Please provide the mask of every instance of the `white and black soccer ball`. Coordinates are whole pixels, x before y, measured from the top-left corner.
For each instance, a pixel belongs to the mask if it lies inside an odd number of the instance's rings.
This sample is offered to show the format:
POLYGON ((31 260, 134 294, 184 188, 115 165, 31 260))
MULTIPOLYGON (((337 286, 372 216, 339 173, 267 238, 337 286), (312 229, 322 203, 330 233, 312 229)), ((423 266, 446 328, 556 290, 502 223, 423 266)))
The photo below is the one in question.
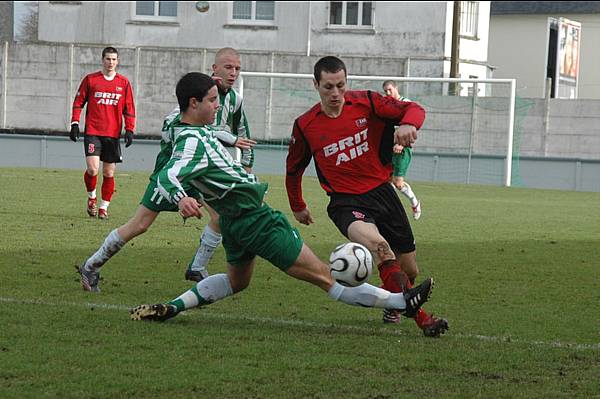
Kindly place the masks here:
POLYGON ((350 242, 338 246, 334 249, 329 258, 330 266, 330 270, 333 278, 339 283, 345 286, 358 286, 368 281, 372 273, 372 256, 369 250, 361 244, 350 242))
POLYGON ((195 5, 196 8, 198 12, 205 13, 209 11, 210 5, 208 1, 197 1, 195 5))

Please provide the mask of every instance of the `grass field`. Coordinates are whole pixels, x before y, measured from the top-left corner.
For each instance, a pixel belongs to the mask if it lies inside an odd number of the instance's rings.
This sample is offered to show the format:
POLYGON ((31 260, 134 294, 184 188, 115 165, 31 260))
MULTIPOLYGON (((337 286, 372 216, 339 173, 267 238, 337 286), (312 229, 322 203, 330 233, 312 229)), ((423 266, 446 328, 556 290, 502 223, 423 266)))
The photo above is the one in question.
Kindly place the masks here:
MULTIPOLYGON (((146 184, 146 173, 119 174, 108 222, 86 217, 82 171, 0 168, 0 398, 521 398, 600 398, 600 194, 411 182, 423 205, 423 218, 413 223, 422 278, 434 275, 436 287, 426 309, 449 319, 451 331, 439 339, 424 338, 411 320, 404 319, 400 325, 382 325, 380 310, 351 307, 332 301, 316 287, 291 279, 260 259, 252 284, 246 291, 211 306, 188 312, 163 324, 129 321, 128 309, 138 304, 168 301, 191 287, 182 277, 205 221, 189 220, 184 226, 178 214, 162 214, 149 232, 133 241, 102 269, 101 294, 83 292, 74 268, 98 247, 106 234, 132 216, 146 184)), ((309 227, 298 226, 305 240, 324 259, 336 245, 345 241, 325 215, 326 197, 314 179, 307 179, 303 189, 317 223, 309 227)), ((291 217, 281 176, 263 178, 270 182, 269 203, 291 217)), ((209 269, 212 273, 224 271, 224 251, 220 247, 209 269)), ((380 284, 376 275, 370 282, 380 284)))

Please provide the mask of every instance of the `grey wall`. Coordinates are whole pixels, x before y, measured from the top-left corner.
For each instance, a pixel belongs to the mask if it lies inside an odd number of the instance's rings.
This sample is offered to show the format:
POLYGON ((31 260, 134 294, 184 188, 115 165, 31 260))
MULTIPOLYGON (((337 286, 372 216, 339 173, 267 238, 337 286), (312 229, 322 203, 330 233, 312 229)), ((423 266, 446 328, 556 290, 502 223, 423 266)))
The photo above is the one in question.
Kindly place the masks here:
MULTIPOLYGON (((519 81, 517 94, 524 97, 544 97, 546 86, 545 77, 546 71, 548 40, 548 17, 564 17, 581 23, 580 65, 578 79, 578 99, 600 99, 600 52, 598 48, 600 40, 600 13, 594 13, 584 14, 557 13, 553 14, 507 15, 493 15, 490 19, 489 63, 497 67, 493 74, 495 78, 510 78, 517 77, 519 81)), ((584 2, 569 2, 575 4, 584 2)))
MULTIPOLYGON (((0 76, 2 80, 6 79, 7 98, 0 97, 2 128, 67 132, 70 118, 72 99, 83 76, 99 69, 102 46, 43 44, 17 44, 9 45, 7 76, 0 76)), ((419 143, 419 151, 433 153, 503 155, 507 152, 508 108, 507 86, 492 91, 496 97, 448 97, 442 84, 406 83, 402 89, 404 94, 423 105, 428 113, 419 143)), ((516 110, 514 151, 527 156, 600 159, 600 100, 551 100, 518 98, 516 110)), ((214 57, 214 50, 139 48, 120 48, 120 71, 133 82, 137 111, 137 134, 158 135, 163 118, 175 105, 174 86, 181 75, 192 70, 208 71, 214 57)), ((262 140, 285 140, 289 137, 294 119, 319 100, 309 79, 274 79, 246 77, 244 81, 244 97, 253 137, 262 140)), ((309 73, 316 58, 290 54, 242 52, 242 61, 246 70, 309 73)), ((351 74, 388 75, 390 60, 361 57, 344 57, 351 74)), ((381 79, 370 82, 349 82, 352 88, 381 90, 381 79)))

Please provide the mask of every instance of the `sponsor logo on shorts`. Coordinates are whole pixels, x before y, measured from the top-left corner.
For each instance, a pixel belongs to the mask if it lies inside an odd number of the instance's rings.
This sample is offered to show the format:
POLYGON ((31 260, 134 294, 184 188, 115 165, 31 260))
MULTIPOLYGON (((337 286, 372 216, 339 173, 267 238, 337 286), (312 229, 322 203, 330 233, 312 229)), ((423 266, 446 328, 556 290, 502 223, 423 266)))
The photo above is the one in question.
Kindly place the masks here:
POLYGON ((358 211, 352 211, 352 213, 356 219, 361 219, 361 220, 365 218, 365 215, 362 213, 358 211))

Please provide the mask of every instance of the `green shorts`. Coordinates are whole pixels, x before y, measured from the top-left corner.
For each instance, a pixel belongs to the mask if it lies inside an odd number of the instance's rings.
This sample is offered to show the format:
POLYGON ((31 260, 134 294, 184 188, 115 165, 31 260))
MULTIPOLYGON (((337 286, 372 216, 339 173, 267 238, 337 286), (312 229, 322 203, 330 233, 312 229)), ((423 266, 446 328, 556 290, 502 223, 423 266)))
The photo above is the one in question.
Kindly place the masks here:
POLYGON ((155 212, 160 212, 165 211, 176 212, 179 210, 177 205, 171 203, 164 197, 160 193, 156 181, 151 179, 148 185, 140 203, 147 208, 155 212))
MULTIPOLYGON (((175 212, 179 211, 178 205, 171 203, 164 197, 160 193, 156 180, 151 178, 140 203, 147 208, 155 212, 160 212, 164 211, 175 212)), ((188 188, 184 191, 190 196, 197 199, 201 197, 197 190, 188 188)))
POLYGON ((280 211, 274 210, 265 204, 260 208, 248 212, 238 217, 220 217, 220 224, 223 239, 222 243, 226 253, 227 262, 232 265, 237 266, 245 265, 257 255, 265 259, 283 271, 285 271, 296 262, 302 248, 303 242, 297 229, 292 227, 286 217, 280 211))

